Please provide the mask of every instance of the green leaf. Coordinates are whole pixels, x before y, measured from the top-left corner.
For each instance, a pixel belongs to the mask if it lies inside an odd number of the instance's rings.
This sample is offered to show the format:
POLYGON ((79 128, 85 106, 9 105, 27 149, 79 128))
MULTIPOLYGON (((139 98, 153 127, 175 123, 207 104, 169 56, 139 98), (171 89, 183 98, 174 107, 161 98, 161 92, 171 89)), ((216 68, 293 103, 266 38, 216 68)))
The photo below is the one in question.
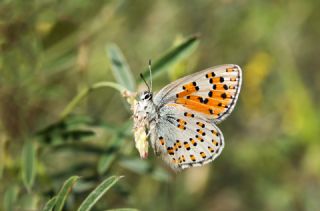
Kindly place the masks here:
POLYGON ((9 187, 4 194, 3 205, 4 210, 14 210, 14 206, 16 203, 19 190, 18 186, 14 185, 13 185, 9 187))
POLYGON ((108 153, 108 150, 101 147, 102 146, 97 146, 87 143, 82 143, 70 142, 72 143, 59 144, 55 146, 51 147, 53 151, 70 151, 86 153, 95 155, 99 155, 108 153))
POLYGON ((43 209, 43 211, 52 211, 56 203, 57 199, 56 195, 55 197, 51 198, 45 205, 43 209))
POLYGON ((20 197, 19 201, 16 206, 20 208, 20 210, 37 210, 38 206, 37 207, 40 198, 39 197, 36 193, 26 193, 28 194, 24 194, 20 197))
POLYGON ((104 155, 100 158, 97 166, 97 170, 99 174, 100 175, 101 175, 107 171, 112 163, 115 159, 116 158, 116 154, 112 154, 110 155, 104 155))
POLYGON ((136 87, 135 80, 128 64, 126 60, 118 46, 115 44, 109 44, 107 47, 107 53, 111 66, 112 71, 116 81, 131 91, 135 91, 136 87))
POLYGON ((160 167, 157 168, 156 167, 152 173, 152 177, 156 180, 163 182, 168 182, 172 180, 172 178, 171 174, 164 169, 160 167))
POLYGON ((21 161, 22 169, 22 177, 24 184, 28 190, 29 192, 34 182, 35 177, 36 165, 36 157, 35 148, 32 142, 31 141, 27 141, 24 145, 22 151, 22 163, 21 161))
POLYGON ((109 209, 104 211, 140 211, 138 209, 130 208, 118 208, 116 209, 109 209))
POLYGON ((79 206, 78 211, 89 211, 103 195, 104 194, 114 185, 118 182, 118 180, 122 178, 122 176, 111 176, 105 180, 94 190, 89 194, 87 198, 83 201, 81 205, 79 206))
POLYGON ((65 131, 63 131, 61 135, 64 140, 69 140, 67 139, 75 140, 77 141, 82 139, 85 138, 90 137, 95 135, 95 134, 92 130, 76 129, 75 130, 65 131))
MULTIPOLYGON (((87 193, 96 187, 96 183, 95 180, 80 180, 76 183, 78 184, 73 188, 73 192, 76 194, 81 194, 85 192, 86 193, 87 193)), ((92 165, 91 166, 92 168, 92 165)))
MULTIPOLYGON (((111 140, 106 153, 100 158, 97 166, 97 170, 99 174, 100 175, 104 174, 109 168, 117 156, 117 152, 121 149, 121 146, 125 143, 125 139, 124 139, 122 134, 118 134, 114 136, 113 136, 112 140, 111 140)), ((121 127, 122 132, 126 130, 126 127, 121 127)))
POLYGON ((56 201, 56 205, 55 206, 54 211, 61 211, 65 203, 66 199, 68 195, 71 191, 72 187, 79 178, 78 176, 72 176, 66 181, 64 183, 62 187, 56 197, 57 197, 56 201))
MULTIPOLYGON (((191 52, 198 46, 199 42, 199 37, 195 35, 187 39, 179 45, 174 48, 168 52, 164 55, 152 65, 152 76, 155 77, 164 71, 168 70, 171 66, 179 62, 186 57, 190 55, 190 51, 191 52)), ((144 78, 147 79, 149 78, 149 70, 144 70, 143 73, 144 78)), ((142 80, 141 78, 140 81, 142 80)))
POLYGON ((60 121, 51 123, 51 124, 46 126, 40 130, 35 133, 35 135, 42 136, 51 136, 54 134, 58 133, 58 134, 62 133, 62 132, 70 129, 71 128, 79 128, 79 127, 83 128, 83 126, 92 125, 93 120, 90 117, 86 116, 76 115, 72 115, 60 121))
POLYGON ((5 164, 5 160, 6 150, 5 151, 6 140, 2 137, 0 137, 0 181, 3 175, 3 172, 5 164))
POLYGON ((68 117, 60 121, 51 124, 42 129, 34 134, 40 138, 38 140, 44 143, 49 144, 57 144, 57 141, 81 141, 81 140, 89 138, 95 135, 95 132, 89 128, 90 129, 86 129, 86 127, 90 126, 93 124, 91 119, 79 116, 68 116, 68 117))
POLYGON ((135 159, 125 159, 121 160, 119 164, 123 167, 134 172, 139 174, 143 174, 148 173, 152 171, 152 167, 146 160, 142 160, 142 159, 137 158, 135 159))

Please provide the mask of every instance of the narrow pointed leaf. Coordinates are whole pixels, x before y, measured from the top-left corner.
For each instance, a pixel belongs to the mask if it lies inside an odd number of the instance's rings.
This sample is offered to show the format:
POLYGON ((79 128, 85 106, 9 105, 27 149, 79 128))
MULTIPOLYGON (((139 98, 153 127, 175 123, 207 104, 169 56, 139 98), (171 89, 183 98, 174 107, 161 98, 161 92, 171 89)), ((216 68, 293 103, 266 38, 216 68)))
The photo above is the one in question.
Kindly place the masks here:
POLYGON ((89 194, 87 198, 83 201, 78 210, 79 211, 89 211, 104 194, 114 185, 118 182, 118 180, 122 178, 122 176, 111 176, 105 180, 94 190, 89 194))
POLYGON ((104 211, 140 211, 138 209, 130 208, 118 208, 116 209, 109 209, 104 211))
POLYGON ((1 138, 0 139, 0 181, 1 179, 3 175, 3 174, 5 159, 6 152, 5 147, 6 140, 1 138))
POLYGON ((62 187, 56 197, 56 204, 54 208, 54 211, 61 211, 64 205, 67 198, 67 197, 71 191, 73 186, 75 183, 79 178, 78 176, 72 176, 66 181, 64 183, 62 187))
POLYGON ((5 191, 3 201, 3 206, 4 210, 14 210, 14 206, 16 203, 19 190, 18 186, 14 185, 12 186, 11 186, 5 191))
POLYGON ((107 47, 107 53, 111 66, 112 71, 115 78, 117 82, 124 86, 126 88, 131 91, 134 91, 136 88, 135 80, 128 64, 124 56, 118 46, 114 44, 109 44, 107 47))
POLYGON ((106 172, 109 168, 111 164, 112 164, 116 157, 116 154, 113 154, 109 155, 104 155, 100 158, 97 166, 97 170, 99 174, 100 175, 101 175, 106 172))
POLYGON ((152 166, 146 160, 138 159, 124 159, 119 162, 119 163, 121 166, 133 172, 140 174, 145 174, 151 170, 152 168, 152 166))
POLYGON ((55 197, 51 198, 45 205, 43 209, 43 211, 52 211, 56 203, 57 199, 56 195, 55 197))
MULTIPOLYGON (((97 172, 98 170, 99 175, 103 175, 110 167, 117 157, 117 153, 121 148, 121 147, 125 142, 126 139, 123 138, 124 135, 120 134, 118 134, 114 136, 110 142, 110 144, 107 149, 107 152, 103 154, 99 160, 97 167, 97 172)), ((122 131, 120 132, 123 132, 127 130, 122 128, 124 127, 118 128, 122 131)))
MULTIPOLYGON (((173 65, 179 62, 186 57, 189 56, 192 51, 198 46, 199 42, 199 37, 195 35, 187 39, 179 45, 175 47, 164 55, 152 65, 152 73, 153 77, 154 77, 167 70, 173 65)), ((143 75, 145 79, 149 78, 149 70, 143 70, 143 75)))
POLYGON ((23 147, 22 154, 22 163, 21 161, 22 169, 22 177, 24 184, 28 190, 29 192, 34 182, 36 167, 36 157, 35 148, 32 142, 31 141, 27 141, 24 145, 23 147))

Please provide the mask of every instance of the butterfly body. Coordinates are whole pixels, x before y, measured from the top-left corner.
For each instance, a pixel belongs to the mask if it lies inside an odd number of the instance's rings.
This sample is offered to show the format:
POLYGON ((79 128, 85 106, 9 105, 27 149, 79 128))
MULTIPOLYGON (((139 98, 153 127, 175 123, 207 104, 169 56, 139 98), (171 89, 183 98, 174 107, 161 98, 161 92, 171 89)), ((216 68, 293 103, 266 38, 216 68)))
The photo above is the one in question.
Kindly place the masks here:
MULTIPOLYGON (((226 118, 232 111, 237 100, 240 90, 242 76, 240 66, 230 64, 211 68, 190 75, 173 82, 162 89, 153 97, 153 93, 149 91, 141 93, 138 101, 134 106, 133 110, 134 114, 134 126, 136 145, 142 137, 150 137, 151 145, 156 155, 161 156, 166 163, 173 169, 178 171, 187 168, 195 166, 201 166, 214 160, 221 152, 224 147, 224 138, 222 133, 216 125, 226 118)), ((147 145, 144 145, 143 153, 140 152, 141 157, 147 157, 147 145)))

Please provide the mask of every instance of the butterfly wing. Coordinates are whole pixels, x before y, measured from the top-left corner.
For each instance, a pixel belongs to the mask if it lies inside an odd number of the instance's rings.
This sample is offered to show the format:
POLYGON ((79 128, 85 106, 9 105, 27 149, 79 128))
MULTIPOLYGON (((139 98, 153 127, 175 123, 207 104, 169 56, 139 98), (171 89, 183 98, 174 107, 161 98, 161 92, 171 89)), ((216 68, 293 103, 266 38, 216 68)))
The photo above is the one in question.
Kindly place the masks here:
POLYGON ((207 116, 200 113, 196 113, 192 110, 179 104, 175 106, 165 105, 159 110, 160 118, 156 125, 155 130, 151 135, 151 142, 157 153, 161 155, 164 160, 176 171, 195 166, 201 166, 214 160, 221 152, 224 146, 224 139, 222 134, 218 127, 210 120, 205 117, 207 116))
POLYGON ((154 98, 154 102, 157 108, 159 118, 154 130, 151 135, 151 139, 152 145, 157 153, 175 170, 179 170, 195 166, 200 166, 212 161, 220 154, 224 146, 224 140, 223 135, 215 123, 219 123, 229 115, 235 106, 240 91, 242 78, 240 66, 228 64, 207 69, 175 81, 162 89, 154 98))
POLYGON ((239 66, 232 64, 228 64, 224 65, 218 66, 201 71, 185 77, 173 82, 165 87, 155 96, 154 101, 158 108, 168 105, 174 106, 181 105, 194 111, 205 115, 207 119, 214 120, 215 123, 218 123, 225 119, 233 110, 237 101, 241 86, 242 76, 241 68, 239 66))

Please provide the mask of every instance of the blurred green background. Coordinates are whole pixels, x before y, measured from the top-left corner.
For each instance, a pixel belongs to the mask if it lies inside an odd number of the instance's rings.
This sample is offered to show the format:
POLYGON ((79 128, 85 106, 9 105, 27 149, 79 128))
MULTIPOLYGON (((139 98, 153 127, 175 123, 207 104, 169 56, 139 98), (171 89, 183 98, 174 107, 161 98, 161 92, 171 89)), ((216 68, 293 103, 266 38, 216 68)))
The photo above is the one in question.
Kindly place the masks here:
POLYGON ((140 210, 213 211, 254 210, 320 210, 320 134, 319 130, 320 56, 319 42, 320 32, 320 1, 314 0, 304 1, 300 0, 284 1, 225 0, 181 1, 160 0, 150 1, 136 0, 88 1, 80 0, 60 1, 50 0, 40 1, 2 0, 0 4, 0 202, 0 210, 41 210, 46 202, 57 193, 65 180, 75 174, 81 178, 74 186, 67 199, 64 210, 75 210, 88 194, 104 179, 112 175, 125 175, 91 210, 102 210, 129 206, 140 210), (189 169, 177 174, 168 169, 161 160, 150 153, 148 160, 141 160, 134 146, 131 113, 125 101, 117 91, 107 88, 95 89, 64 115, 66 107, 78 93, 95 83, 105 81, 121 82, 121 76, 116 74, 117 67, 112 66, 112 51, 126 66, 123 71, 131 71, 138 85, 135 89, 142 90, 143 86, 139 81, 139 73, 145 71, 150 58, 161 67, 153 81, 155 90, 180 77, 208 67, 233 62, 243 68, 243 84, 238 104, 230 117, 219 126, 224 133, 226 146, 220 157, 212 163, 202 167, 189 169), (191 37, 194 42, 180 54, 169 54, 191 37), (200 37, 192 37, 195 33, 200 37))

